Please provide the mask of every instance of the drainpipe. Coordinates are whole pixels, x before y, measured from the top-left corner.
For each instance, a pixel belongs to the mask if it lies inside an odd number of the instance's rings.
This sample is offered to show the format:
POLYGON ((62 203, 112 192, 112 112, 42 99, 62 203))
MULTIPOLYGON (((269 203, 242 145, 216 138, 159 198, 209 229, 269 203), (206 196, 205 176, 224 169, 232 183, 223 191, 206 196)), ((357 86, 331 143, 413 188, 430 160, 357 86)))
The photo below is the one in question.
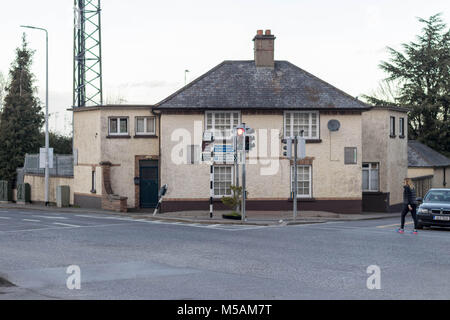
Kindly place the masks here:
MULTIPOLYGON (((158 191, 161 187, 161 121, 160 123, 161 117, 161 113, 159 112, 155 113, 153 107, 150 109, 151 113, 157 117, 158 133, 159 151, 158 158, 158 191)), ((162 213, 162 208, 160 208, 160 213, 162 213)))
POLYGON ((445 188, 447 184, 446 179, 446 167, 443 167, 443 184, 444 188, 445 188))

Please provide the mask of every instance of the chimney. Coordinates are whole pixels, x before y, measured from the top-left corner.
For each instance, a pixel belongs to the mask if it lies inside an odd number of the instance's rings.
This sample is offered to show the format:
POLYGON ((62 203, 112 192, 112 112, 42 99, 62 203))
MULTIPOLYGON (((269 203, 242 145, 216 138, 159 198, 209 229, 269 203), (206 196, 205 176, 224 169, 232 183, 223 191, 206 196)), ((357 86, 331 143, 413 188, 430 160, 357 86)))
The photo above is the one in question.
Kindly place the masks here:
POLYGON ((264 34, 262 30, 257 30, 257 33, 253 40, 254 42, 254 49, 255 63, 256 67, 267 67, 274 68, 274 46, 275 36, 271 35, 271 30, 266 30, 264 34))

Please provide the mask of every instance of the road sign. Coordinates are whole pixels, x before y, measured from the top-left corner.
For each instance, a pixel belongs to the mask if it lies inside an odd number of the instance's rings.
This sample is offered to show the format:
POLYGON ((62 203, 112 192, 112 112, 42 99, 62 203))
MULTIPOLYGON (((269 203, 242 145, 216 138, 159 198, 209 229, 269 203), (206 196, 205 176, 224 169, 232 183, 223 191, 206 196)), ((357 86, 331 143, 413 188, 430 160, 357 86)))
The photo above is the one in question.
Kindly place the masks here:
MULTIPOLYGON (((39 159, 40 169, 45 169, 46 165, 46 148, 40 148, 40 155, 39 159)), ((53 153, 54 149, 53 148, 49 148, 49 168, 52 169, 53 167, 53 153)))

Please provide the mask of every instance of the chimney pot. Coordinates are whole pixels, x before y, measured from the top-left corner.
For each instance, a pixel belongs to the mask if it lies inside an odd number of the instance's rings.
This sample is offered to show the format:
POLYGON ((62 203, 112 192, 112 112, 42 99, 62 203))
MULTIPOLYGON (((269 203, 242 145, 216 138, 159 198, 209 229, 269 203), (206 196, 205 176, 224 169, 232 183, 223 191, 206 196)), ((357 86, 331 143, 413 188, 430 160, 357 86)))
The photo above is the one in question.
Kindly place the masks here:
POLYGON ((257 35, 263 35, 263 30, 257 30, 257 35))
POLYGON ((271 30, 270 29, 265 31, 265 35, 271 35, 271 30))

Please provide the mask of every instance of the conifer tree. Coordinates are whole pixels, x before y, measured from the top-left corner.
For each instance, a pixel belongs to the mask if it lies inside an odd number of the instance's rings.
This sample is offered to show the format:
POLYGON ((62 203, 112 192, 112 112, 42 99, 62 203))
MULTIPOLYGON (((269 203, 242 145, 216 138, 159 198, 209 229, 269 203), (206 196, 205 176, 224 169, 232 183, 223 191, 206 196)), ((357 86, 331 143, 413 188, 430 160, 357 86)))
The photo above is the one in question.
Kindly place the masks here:
POLYGON ((418 19, 424 26, 421 33, 417 36, 416 41, 402 44, 403 53, 392 48, 388 48, 391 57, 389 61, 381 61, 380 68, 386 72, 388 76, 385 80, 385 87, 395 85, 395 96, 391 99, 384 99, 388 95, 365 96, 367 101, 375 105, 384 105, 388 104, 409 107, 409 133, 410 139, 417 139, 438 151, 450 156, 450 31, 441 18, 441 14, 436 14, 427 19, 418 19))
POLYGON ((40 131, 44 121, 44 117, 39 100, 35 97, 34 78, 31 70, 33 51, 29 49, 25 36, 23 34, 22 46, 16 49, 16 56, 15 60, 12 64, 9 73, 9 82, 6 88, 6 93, 3 108, 0 115, 0 180, 15 181, 17 168, 23 166, 25 153, 38 153, 40 145, 40 131))

